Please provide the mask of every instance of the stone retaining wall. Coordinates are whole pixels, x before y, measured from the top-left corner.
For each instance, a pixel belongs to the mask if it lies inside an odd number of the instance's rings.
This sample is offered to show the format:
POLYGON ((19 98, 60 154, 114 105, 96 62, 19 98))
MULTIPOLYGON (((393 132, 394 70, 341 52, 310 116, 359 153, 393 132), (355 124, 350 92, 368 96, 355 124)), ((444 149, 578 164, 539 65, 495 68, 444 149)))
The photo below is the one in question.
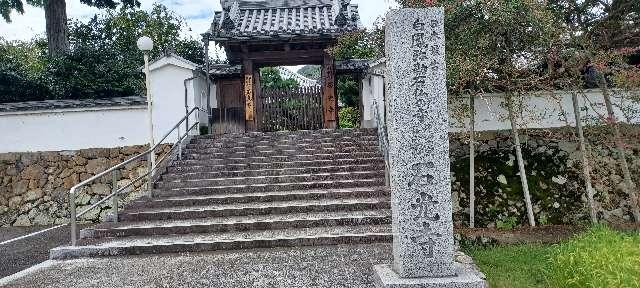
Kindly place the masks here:
MULTIPOLYGON (((60 152, 14 153, 0 154, 0 226, 22 226, 56 224, 68 221, 68 191, 74 185, 106 169, 142 152, 143 146, 107 149, 94 149, 60 152)), ((525 130, 522 139, 528 177, 536 219, 544 224, 562 224, 586 221, 588 217, 577 142, 571 129, 525 130)), ((510 135, 506 132, 484 132, 480 134, 476 160, 476 222, 478 227, 510 226, 525 223, 526 216, 517 165, 510 135)), ((587 138, 591 143, 590 147, 593 171, 592 179, 601 218, 614 222, 619 222, 632 220, 629 208, 629 198, 622 190, 623 178, 615 149, 609 133, 606 129, 587 129, 587 138)), ((458 226, 466 226, 468 222, 468 207, 469 159, 468 134, 451 134, 451 146, 454 218, 458 226)), ((629 164, 636 184, 640 184, 640 127, 624 126, 629 164)), ((106 177, 81 191, 76 200, 79 211, 109 194, 111 190, 111 177, 106 177)), ((118 186, 122 187, 145 172, 147 161, 139 161, 118 172, 118 186)), ((97 222, 104 218, 111 206, 108 202, 102 209, 95 209, 82 218, 86 221, 97 222)), ((132 193, 123 203, 137 196, 132 193)))
MULTIPOLYGON (((80 150, 76 151, 19 153, 8 153, 0 154, 0 226, 24 226, 58 224, 67 222, 69 217, 68 198, 69 188, 107 169, 143 152, 146 146, 132 146, 130 147, 80 150)), ((97 181, 79 192, 76 199, 78 212, 82 211, 90 205, 95 203, 111 193, 111 175, 97 181)), ((117 180, 119 188, 129 184, 134 179, 146 173, 147 161, 141 160, 132 163, 117 173, 117 180)), ((111 204, 109 200, 101 209, 94 209, 80 219, 86 221, 97 222, 104 218, 105 214, 109 211, 111 204)), ((135 193, 130 193, 123 203, 136 197, 135 193)), ((140 190, 140 184, 133 186, 135 191, 140 190)), ((168 151, 168 145, 163 150, 168 151)))
MULTIPOLYGON (((582 174, 581 157, 577 140, 572 129, 548 129, 524 130, 521 137, 523 152, 533 207, 537 222, 544 224, 570 224, 589 221, 589 214, 586 208, 586 192, 582 174)), ((480 134, 475 158, 476 208, 476 227, 497 227, 507 228, 527 222, 524 200, 515 153, 509 131, 480 134)), ((618 159, 618 154, 610 132, 606 127, 592 128, 585 129, 585 136, 589 144, 591 166, 593 170, 591 175, 600 219, 604 219, 610 222, 624 222, 634 220, 630 211, 629 197, 623 190, 623 176, 618 159)), ((468 135, 451 135, 452 174, 454 205, 454 218, 458 226, 468 226, 469 216, 469 156, 468 135)), ((627 159, 636 185, 640 184, 640 127, 626 125, 621 128, 625 136, 627 159)))

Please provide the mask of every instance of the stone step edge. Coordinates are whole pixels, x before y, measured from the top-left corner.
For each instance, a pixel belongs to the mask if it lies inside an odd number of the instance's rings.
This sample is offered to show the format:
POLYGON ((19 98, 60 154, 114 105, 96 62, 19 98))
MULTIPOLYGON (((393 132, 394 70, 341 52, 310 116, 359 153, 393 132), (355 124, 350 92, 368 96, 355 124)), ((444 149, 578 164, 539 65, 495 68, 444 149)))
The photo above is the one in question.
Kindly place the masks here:
POLYGON ((189 152, 196 150, 206 150, 207 153, 209 149, 219 151, 216 153, 225 152, 254 151, 262 151, 257 149, 280 150, 300 150, 311 149, 315 150, 324 149, 336 149, 355 148, 359 149, 363 148, 368 149, 379 149, 379 145, 377 141, 362 141, 360 142, 325 142, 317 143, 313 142, 292 144, 282 143, 253 143, 253 145, 248 145, 251 143, 231 143, 228 145, 223 145, 211 143, 190 143, 185 146, 184 151, 189 152))
MULTIPOLYGON (((290 130, 267 132, 261 132, 257 131, 255 132, 235 133, 225 134, 223 135, 229 137, 238 136, 269 135, 288 135, 311 134, 334 134, 357 133, 375 133, 377 130, 377 128, 350 128, 330 129, 312 129, 294 130, 290 130)), ((201 135, 200 137, 219 137, 222 135, 201 135)))
MULTIPOLYGON (((172 207, 175 208, 186 208, 176 211, 166 210, 158 211, 154 211, 151 209, 135 209, 138 211, 124 211, 119 215, 148 215, 164 213, 184 213, 214 211, 232 211, 253 210, 258 209, 262 210, 267 209, 284 209, 289 208, 312 207, 328 207, 338 205, 350 205, 348 206, 367 204, 380 204, 390 202, 390 199, 386 197, 360 197, 356 198, 351 198, 352 202, 345 202, 335 201, 328 203, 319 203, 311 204, 307 203, 293 204, 286 203, 295 201, 304 202, 300 200, 288 201, 279 201, 286 205, 261 205, 253 207, 232 207, 238 204, 224 204, 230 207, 221 207, 208 209, 194 209, 199 206, 190 206, 172 207)), ((264 202, 267 204, 271 202, 264 202)), ((206 207, 199 207, 202 208, 208 208, 206 207)))
MULTIPOLYGON (((337 159, 302 160, 295 161, 273 162, 259 162, 241 163, 237 163, 221 164, 217 163, 209 165, 201 165, 204 164, 209 164, 211 163, 206 163, 212 159, 188 160, 180 160, 173 162, 175 163, 168 168, 176 169, 189 168, 193 168, 197 169, 200 168, 221 167, 238 166, 243 165, 241 166, 272 165, 305 164, 314 163, 319 163, 342 162, 348 161, 352 162, 365 161, 371 161, 380 162, 385 160, 381 155, 380 157, 351 158, 337 159), (198 164, 190 163, 185 161, 196 162, 198 164)), ((313 167, 324 167, 322 166, 310 166, 313 167)), ((228 170, 219 170, 222 171, 230 171, 228 170)))
MULTIPOLYGON (((282 228, 269 228, 261 229, 253 227, 248 229, 234 230, 232 231, 249 231, 270 230, 275 229, 279 230, 288 229, 285 227, 297 223, 312 223, 324 221, 341 222, 335 226, 356 226, 360 223, 366 220, 374 220, 387 221, 391 221, 390 211, 388 215, 349 215, 329 217, 319 217, 309 218, 299 217, 286 219, 274 217, 274 219, 258 220, 252 220, 248 219, 244 221, 214 222, 217 219, 223 219, 227 217, 221 217, 203 218, 201 223, 186 223, 193 220, 170 220, 177 223, 170 225, 130 226, 135 223, 145 223, 143 222, 130 222, 114 223, 109 225, 114 225, 123 224, 124 226, 97 228, 88 228, 80 230, 80 239, 96 239, 110 237, 121 237, 119 236, 106 236, 96 237, 97 233, 111 232, 115 234, 126 231, 135 230, 141 231, 143 230, 164 229, 171 230, 165 234, 154 234, 157 235, 181 235, 186 233, 176 234, 172 230, 184 228, 225 227, 229 227, 245 225, 249 226, 259 224, 266 224, 270 227, 281 224, 282 228), (351 220, 354 224, 345 224, 351 220)), ((389 211, 388 209, 382 209, 379 211, 389 211)), ((374 225, 370 223, 358 225, 374 225)), ((287 214, 281 214, 273 216, 282 216, 287 214)), ((359 211, 349 211, 353 213, 359 211)), ((377 211, 375 210, 365 210, 368 211, 377 211)), ((298 229, 303 227, 294 227, 298 229)))
POLYGON ((238 189, 248 189, 254 187, 266 187, 270 186, 277 187, 282 187, 294 185, 308 185, 325 184, 340 183, 344 184, 347 183, 360 182, 364 183, 369 182, 384 181, 384 176, 379 178, 358 179, 354 180, 343 180, 321 181, 315 181, 282 183, 266 184, 259 184, 237 185, 212 186, 194 187, 175 188, 163 189, 153 189, 152 192, 155 196, 157 192, 179 193, 182 191, 197 191, 209 189, 229 189, 233 188, 238 189))
POLYGON ((201 144, 222 145, 226 145, 230 144, 239 145, 250 145, 270 143, 272 144, 293 143, 325 143, 348 142, 355 142, 362 143, 375 141, 379 140, 377 135, 357 135, 355 136, 318 137, 291 137, 281 138, 259 137, 250 137, 228 138, 224 139, 220 138, 211 139, 207 138, 195 138, 188 144, 203 145, 201 144))
POLYGON ((324 152, 319 154, 334 153, 380 153, 380 149, 377 147, 343 147, 345 148, 313 149, 300 149, 296 150, 288 149, 259 150, 231 151, 207 151, 211 149, 187 148, 182 151, 183 155, 219 155, 224 156, 239 155, 269 155, 280 154, 283 156, 291 156, 306 155, 312 152, 324 152))
POLYGON ((187 184, 192 183, 196 183, 200 181, 227 181, 254 180, 263 179, 268 180, 268 179, 295 178, 311 177, 332 176, 348 176, 353 174, 358 175, 369 175, 382 173, 386 172, 382 169, 378 170, 359 171, 347 172, 338 172, 328 173, 324 172, 320 173, 306 173, 302 174, 280 175, 252 176, 229 177, 213 178, 202 178, 179 180, 162 181, 157 183, 163 183, 167 184, 172 183, 183 183, 187 184))
MULTIPOLYGON (((339 165, 321 166, 315 167, 311 166, 294 168, 292 167, 288 168, 272 169, 258 169, 236 170, 221 171, 201 172, 181 172, 177 171, 173 172, 169 172, 162 175, 163 178, 180 177, 185 177, 194 176, 200 174, 226 174, 257 173, 255 174, 261 173, 274 172, 278 171, 283 172, 302 171, 309 170, 334 170, 354 168, 368 168, 372 166, 376 166, 384 168, 384 163, 379 163, 377 164, 363 164, 343 165, 339 165)), ((299 174, 279 174, 282 175, 301 175, 299 174)), ((377 170, 363 170, 366 171, 379 171, 377 170)), ((304 174, 314 174, 312 173, 301 173, 304 174)), ((328 173, 326 172, 317 172, 320 173, 328 173)))
POLYGON ((297 190, 281 191, 255 192, 243 193, 216 194, 210 195, 188 195, 178 196, 156 197, 151 199, 145 198, 141 200, 135 200, 129 203, 134 204, 142 204, 152 202, 179 201, 200 200, 236 198, 282 196, 297 195, 308 195, 340 193, 348 194, 355 193, 372 192, 370 193, 379 192, 390 192, 390 188, 386 186, 372 186, 370 187, 336 188, 322 189, 297 190))
POLYGON ((264 238, 242 238, 226 240, 173 243, 160 243, 142 245, 120 246, 76 246, 58 247, 50 250, 50 260, 63 260, 83 258, 134 255, 168 253, 193 252, 252 249, 280 247, 295 247, 329 245, 381 243, 388 243, 392 241, 393 237, 392 233, 372 233, 350 234, 329 234, 307 235, 292 237, 264 238))
MULTIPOLYGON (((194 159, 184 159, 181 161, 191 161, 195 160, 198 161, 202 160, 215 161, 238 161, 261 160, 274 160, 290 158, 315 158, 339 156, 351 156, 361 154, 367 154, 367 156, 380 155, 379 157, 383 157, 379 151, 373 152, 348 152, 332 153, 310 154, 288 155, 259 156, 249 157, 239 157, 217 158, 212 157, 218 157, 218 155, 202 154, 198 155, 205 156, 211 156, 212 158, 201 157, 194 159)), ((354 158, 337 158, 341 160, 346 159, 362 159, 359 157, 354 158)), ((193 155, 192 153, 188 155, 183 155, 186 157, 193 155)), ((371 157, 365 157, 368 158, 373 158, 371 157)), ((324 159, 318 159, 321 160, 326 160, 324 159)))
POLYGON ((273 138, 279 139, 282 138, 290 138, 313 137, 338 138, 350 138, 368 136, 378 136, 377 131, 347 131, 347 133, 341 132, 329 132, 319 133, 309 130, 304 133, 257 133, 253 132, 242 134, 216 135, 197 135, 193 140, 221 140, 250 139, 273 138))

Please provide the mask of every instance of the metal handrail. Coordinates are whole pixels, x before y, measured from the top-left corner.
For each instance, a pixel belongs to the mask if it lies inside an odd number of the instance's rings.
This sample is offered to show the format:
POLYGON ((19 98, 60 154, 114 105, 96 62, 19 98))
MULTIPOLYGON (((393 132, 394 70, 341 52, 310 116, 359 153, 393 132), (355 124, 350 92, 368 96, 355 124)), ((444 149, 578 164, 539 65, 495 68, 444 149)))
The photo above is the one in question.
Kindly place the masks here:
MULTIPOLYGON (((385 163, 385 183, 388 187, 390 185, 389 166, 389 144, 387 128, 386 109, 386 95, 387 94, 383 93, 382 112, 380 116, 379 105, 376 97, 372 97, 373 104, 374 108, 373 110, 377 128, 378 136, 378 140, 379 148, 383 155, 385 163)), ((386 77, 384 75, 373 73, 369 73, 370 75, 386 77)))
POLYGON ((166 160, 177 147, 179 150, 178 156, 181 160, 182 154, 182 143, 189 135, 194 128, 199 126, 199 113, 201 109, 196 107, 190 111, 175 125, 155 145, 144 152, 106 170, 72 187, 69 193, 71 234, 71 245, 76 247, 77 239, 77 218, 82 216, 91 210, 99 206, 109 200, 113 200, 114 203, 112 208, 114 213, 115 220, 117 221, 118 197, 116 197, 141 180, 148 179, 147 184, 147 188, 150 194, 153 184, 153 175, 159 164, 166 160), (169 136, 173 134, 177 130, 178 134, 178 139, 173 145, 166 155, 159 160, 156 165, 148 169, 147 173, 138 177, 120 189, 117 188, 116 176, 115 172, 129 164, 146 156, 149 156, 156 151, 169 136), (78 214, 76 212, 75 196, 78 189, 87 185, 110 173, 112 173, 112 186, 113 193, 104 198, 78 214), (187 127, 183 136, 180 135, 180 126, 187 121, 192 114, 197 111, 196 116, 197 121, 191 127, 187 127))

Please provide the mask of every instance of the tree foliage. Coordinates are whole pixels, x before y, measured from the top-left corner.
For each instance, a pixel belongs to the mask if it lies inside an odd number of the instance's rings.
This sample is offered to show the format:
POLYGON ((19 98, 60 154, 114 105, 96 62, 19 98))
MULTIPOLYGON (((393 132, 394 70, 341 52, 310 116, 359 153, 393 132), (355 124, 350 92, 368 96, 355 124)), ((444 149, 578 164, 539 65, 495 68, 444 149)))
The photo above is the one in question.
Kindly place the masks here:
MULTIPOLYGON (((13 10, 23 15, 25 4, 38 7, 44 7, 46 0, 0 0, 0 14, 6 22, 11 22, 10 14, 13 10)), ((121 5, 125 7, 131 8, 140 6, 140 0, 118 0, 120 1, 112 0, 80 0, 80 2, 86 5, 97 8, 102 9, 108 8, 109 9, 114 9, 121 5)))
POLYGON ((151 11, 121 9, 117 11, 110 11, 102 16, 96 16, 86 23, 74 21, 70 24, 70 34, 71 50, 68 54, 56 57, 48 56, 46 42, 41 39, 25 42, 13 42, 1 41, 0 46, 0 81, 0 95, 0 102, 10 102, 51 99, 101 98, 140 95, 144 86, 141 70, 143 64, 143 56, 136 46, 137 39, 142 35, 147 35, 154 40, 154 50, 150 52, 152 59, 159 57, 168 49, 175 48, 175 53, 197 64, 203 63, 203 54, 199 41, 188 38, 180 38, 180 33, 183 22, 163 5, 155 5, 151 11), (23 83, 16 86, 12 83, 23 83))
POLYGON ((339 102, 341 106, 348 107, 359 108, 359 84, 353 76, 349 75, 338 75, 336 80, 337 80, 336 88, 338 96, 339 102))
POLYGON ((298 73, 310 79, 316 80, 320 80, 321 76, 321 66, 317 65, 308 65, 304 66, 298 70, 298 73))
POLYGON ((263 89, 294 89, 299 87, 300 85, 298 81, 294 79, 284 79, 281 75, 277 68, 273 67, 268 67, 260 69, 260 84, 263 89))
MULTIPOLYGON (((45 11, 46 33, 48 44, 48 51, 50 55, 55 56, 63 55, 69 53, 68 22, 66 10, 66 0, 25 0, 27 4, 34 6, 42 7, 45 11)), ((81 3, 102 9, 107 8, 113 9, 120 5, 124 8, 140 7, 140 2, 137 0, 80 0, 81 3)), ((21 14, 25 13, 23 0, 0 0, 0 13, 7 22, 11 22, 10 15, 11 11, 16 11, 21 14)))
POLYGON ((332 47, 328 49, 328 53, 332 55, 336 60, 355 59, 376 59, 384 56, 384 27, 377 27, 372 30, 363 30, 345 34, 339 37, 337 43, 332 47))

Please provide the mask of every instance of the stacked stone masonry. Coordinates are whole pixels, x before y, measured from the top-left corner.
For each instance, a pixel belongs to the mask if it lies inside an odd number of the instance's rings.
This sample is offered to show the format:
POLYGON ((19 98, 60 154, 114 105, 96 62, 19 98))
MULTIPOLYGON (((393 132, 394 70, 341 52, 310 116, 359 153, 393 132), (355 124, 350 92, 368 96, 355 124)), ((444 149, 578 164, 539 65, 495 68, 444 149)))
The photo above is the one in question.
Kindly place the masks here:
MULTIPOLYGON (((0 154, 0 226, 15 226, 46 225, 66 222, 68 218, 68 192, 70 187, 89 177, 142 152, 143 146, 108 149, 95 149, 61 152, 10 153, 0 154)), ((529 130, 522 138, 523 146, 536 218, 547 224, 574 223, 589 220, 584 204, 586 200, 581 175, 580 156, 577 143, 570 129, 554 129, 550 130, 529 130)), ((478 133, 476 168, 476 219, 479 227, 493 227, 505 222, 525 223, 525 210, 517 170, 515 157, 509 132, 478 133)), ((599 217, 612 222, 632 221, 627 195, 623 191, 623 177, 617 159, 616 149, 606 131, 588 132, 586 138, 592 142, 590 146, 593 171, 593 184, 599 209, 599 217)), ((466 226, 468 219, 468 134, 450 134, 453 209, 455 226, 466 226)), ((632 175, 636 184, 640 184, 640 127, 625 126, 623 130, 628 148, 627 155, 632 175)), ((80 193, 76 203, 82 208, 101 199, 111 191, 110 176, 80 193)), ((141 161, 121 172, 118 178, 119 187, 124 185, 145 171, 146 161, 141 161)), ((84 221, 99 222, 111 207, 107 205, 100 210, 96 209, 84 217, 84 221)))
MULTIPOLYGON (((40 226, 66 223, 69 217, 68 200, 69 189, 75 185, 103 171, 143 152, 146 146, 132 146, 130 147, 91 149, 74 151, 19 153, 5 153, 0 155, 0 226, 40 226)), ((81 190, 76 199, 79 212, 112 193, 111 177, 110 175, 81 190)), ((146 173, 147 161, 141 160, 132 163, 117 173, 117 182, 119 187, 123 187, 139 176, 146 173)), ((109 203, 98 209, 93 209, 80 220, 88 222, 99 222, 111 208, 109 203)), ((130 193, 124 202, 129 201, 136 197, 136 193, 130 193)), ((138 191, 141 185, 135 185, 133 190, 138 191)), ((169 147, 162 147, 166 152, 169 147)))

